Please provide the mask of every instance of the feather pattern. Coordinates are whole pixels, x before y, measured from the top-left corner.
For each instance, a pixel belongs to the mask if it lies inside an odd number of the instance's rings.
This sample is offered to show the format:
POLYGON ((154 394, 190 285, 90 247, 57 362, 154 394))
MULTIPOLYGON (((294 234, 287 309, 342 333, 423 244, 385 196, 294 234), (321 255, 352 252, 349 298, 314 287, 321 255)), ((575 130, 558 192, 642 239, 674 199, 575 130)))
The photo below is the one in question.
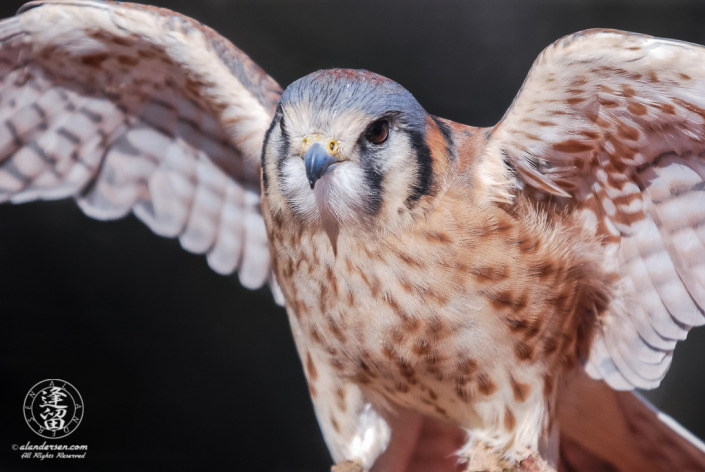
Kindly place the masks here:
POLYGON ((584 225, 600 238, 605 249, 604 266, 620 279, 618 293, 601 321, 587 367, 589 373, 619 389, 656 387, 668 369, 676 342, 685 338, 690 327, 705 324, 705 86, 705 48, 683 42, 609 30, 590 30, 563 38, 546 49, 536 61, 516 99, 501 122, 493 130, 483 156, 506 160, 532 197, 541 200, 551 199, 576 213, 584 225))
POLYGON ((88 1, 44 1, 27 4, 20 15, 0 23, 0 201, 23 202, 36 199, 75 198, 86 214, 97 219, 115 219, 132 212, 160 236, 178 237, 185 250, 206 255, 211 268, 224 275, 238 270, 242 284, 253 289, 268 281, 279 295, 271 270, 266 234, 260 208, 260 149, 281 90, 277 84, 240 51, 210 29, 176 13, 147 6, 88 1))

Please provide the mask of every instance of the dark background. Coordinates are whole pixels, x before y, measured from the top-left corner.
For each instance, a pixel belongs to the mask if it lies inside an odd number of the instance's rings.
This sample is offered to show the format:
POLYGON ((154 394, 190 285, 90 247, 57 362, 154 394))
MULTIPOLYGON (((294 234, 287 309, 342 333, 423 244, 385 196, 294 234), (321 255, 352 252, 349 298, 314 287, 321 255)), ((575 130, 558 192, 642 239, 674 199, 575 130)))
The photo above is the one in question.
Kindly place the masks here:
MULTIPOLYGON (((330 460, 317 427, 283 310, 272 304, 268 291, 249 292, 242 289, 234 277, 221 277, 209 270, 204 258, 185 253, 176 241, 155 237, 133 217, 103 224, 84 217, 72 201, 0 206, 0 470, 173 470, 326 471, 330 460), (21 461, 10 445, 42 442, 24 423, 21 403, 31 386, 44 378, 62 378, 72 383, 83 395, 86 411, 82 425, 62 443, 89 445, 86 461, 53 462, 21 461)), ((539 51, 559 36, 590 27, 614 27, 705 44, 705 1, 535 1, 400 1, 177 0, 153 2, 196 18, 218 30, 246 52, 283 85, 320 67, 366 68, 395 79, 411 90, 429 112, 468 124, 488 126, 500 120, 539 51)), ((705 332, 696 330, 688 343, 681 344, 666 382, 649 397, 701 437, 705 437, 705 390, 700 363, 703 358, 705 332)), ((22 2, 2 0, 0 16, 10 16, 22 2)))

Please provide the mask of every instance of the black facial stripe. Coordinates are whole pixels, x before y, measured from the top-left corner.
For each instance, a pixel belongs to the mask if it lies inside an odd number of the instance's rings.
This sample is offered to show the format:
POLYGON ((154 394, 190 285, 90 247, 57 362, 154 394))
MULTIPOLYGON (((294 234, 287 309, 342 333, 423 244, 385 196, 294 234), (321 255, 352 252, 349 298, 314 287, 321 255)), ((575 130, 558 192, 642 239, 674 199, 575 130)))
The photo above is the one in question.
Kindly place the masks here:
POLYGON ((282 177, 284 172, 284 165, 286 161, 289 157, 289 138, 287 134, 282 134, 281 140, 278 144, 277 149, 277 165, 279 180, 280 192, 285 193, 283 186, 283 181, 282 177))
POLYGON ((282 113, 282 108, 280 103, 276 109, 274 117, 270 125, 265 134, 261 156, 261 160, 262 178, 265 194, 268 192, 269 184, 268 176, 266 171, 265 162, 265 152, 271 133, 281 117, 282 113))
POLYGON ((382 187, 384 176, 376 164, 378 161, 378 150, 366 140, 363 133, 358 140, 358 146, 360 150, 361 160, 361 166, 365 174, 365 180, 368 184, 370 193, 367 202, 366 211, 371 216, 378 214, 381 208, 382 200, 382 187))
POLYGON ((411 208, 422 196, 431 194, 433 191, 433 165, 430 150, 426 144, 423 133, 413 130, 406 131, 410 138, 412 150, 416 158, 418 169, 416 182, 406 200, 407 207, 411 208))
POLYGON ((446 148, 445 150, 448 157, 452 160, 456 159, 455 145, 452 136, 452 132, 449 126, 437 117, 432 115, 431 117, 441 133, 443 137, 446 144, 446 148))
POLYGON ((364 168, 366 180, 369 184, 370 193, 366 210, 372 216, 378 214, 381 208, 382 198, 382 191, 383 175, 373 166, 368 166, 364 168))

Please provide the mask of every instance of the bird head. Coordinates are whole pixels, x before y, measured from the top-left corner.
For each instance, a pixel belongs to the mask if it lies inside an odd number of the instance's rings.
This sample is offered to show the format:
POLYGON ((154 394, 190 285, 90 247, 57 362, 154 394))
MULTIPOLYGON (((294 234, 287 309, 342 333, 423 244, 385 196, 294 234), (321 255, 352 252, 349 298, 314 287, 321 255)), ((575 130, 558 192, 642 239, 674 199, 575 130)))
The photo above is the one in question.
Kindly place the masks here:
MULTIPOLYGON (((411 212, 426 197, 437 192, 436 157, 428 140, 429 126, 437 128, 437 124, 410 93, 396 82, 370 72, 358 70, 333 69, 315 72, 294 82, 284 91, 266 139, 263 154, 263 179, 266 197, 274 207, 277 200, 304 223, 320 220, 328 230, 332 226, 337 233, 339 226, 368 228, 383 221, 388 228, 390 220, 411 212)), ((440 154, 448 154, 446 145, 440 154)))

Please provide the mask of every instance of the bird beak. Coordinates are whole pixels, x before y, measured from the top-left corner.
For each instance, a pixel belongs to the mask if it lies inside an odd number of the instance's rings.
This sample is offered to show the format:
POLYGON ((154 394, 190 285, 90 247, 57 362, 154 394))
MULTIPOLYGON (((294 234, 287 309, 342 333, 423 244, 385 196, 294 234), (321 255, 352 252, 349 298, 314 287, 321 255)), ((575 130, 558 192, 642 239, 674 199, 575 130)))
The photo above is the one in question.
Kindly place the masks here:
POLYGON ((306 151, 303 157, 307 176, 311 189, 314 189, 315 184, 322 176, 326 174, 329 168, 334 164, 341 162, 341 159, 331 155, 320 142, 314 142, 306 151))

